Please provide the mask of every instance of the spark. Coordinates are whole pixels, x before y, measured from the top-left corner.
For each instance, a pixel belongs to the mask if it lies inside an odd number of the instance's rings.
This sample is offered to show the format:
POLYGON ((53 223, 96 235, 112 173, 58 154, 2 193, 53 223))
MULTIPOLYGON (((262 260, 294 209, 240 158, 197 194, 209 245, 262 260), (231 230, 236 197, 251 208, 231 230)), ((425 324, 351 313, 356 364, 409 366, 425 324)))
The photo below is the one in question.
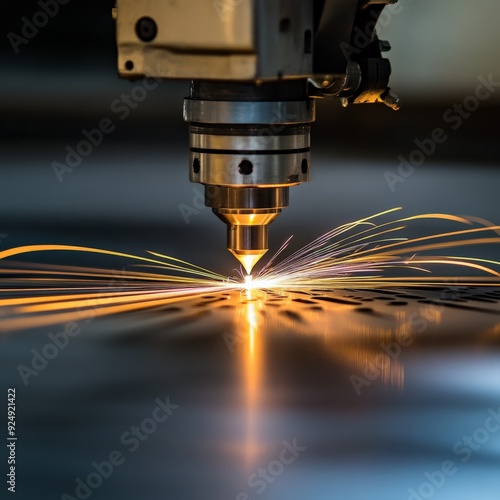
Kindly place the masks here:
POLYGON ((395 208, 341 226, 326 233, 276 264, 271 265, 290 243, 290 238, 253 279, 251 287, 299 289, 323 288, 328 289, 357 287, 362 288, 375 288, 385 286, 441 285, 449 282, 452 277, 457 284, 469 285, 490 284, 500 286, 500 261, 450 255, 429 255, 425 252, 476 245, 500 244, 500 227, 479 219, 461 217, 448 214, 422 214, 379 223, 373 221, 401 209, 395 208), (469 225, 480 220, 483 226, 424 236, 410 239, 401 235, 410 223, 420 220, 437 220, 469 225), (433 275, 430 269, 437 264, 482 272, 482 276, 460 277, 433 275), (399 269, 401 276, 387 276, 387 270, 399 269), (408 274, 410 270, 430 276, 417 276, 408 274))
POLYGON ((461 249, 474 245, 492 245, 500 243, 500 227, 481 219, 442 214, 423 214, 387 220, 388 216, 401 208, 394 208, 332 229, 286 257, 281 256, 289 249, 292 238, 288 239, 260 271, 252 275, 239 271, 240 276, 230 277, 174 257, 151 251, 142 256, 82 246, 58 245, 28 245, 0 251, 0 274, 2 281, 0 292, 0 328, 17 329, 61 323, 73 319, 75 311, 94 317, 161 307, 217 292, 268 290, 330 290, 350 288, 369 288, 444 285, 477 285, 500 286, 500 261, 473 256, 469 257, 445 254, 444 249, 461 249), (104 268, 11 263, 12 258, 27 254, 40 254, 44 252, 76 252, 124 259, 139 270, 126 270, 119 272, 104 268), (407 227, 422 221, 432 221, 459 225, 452 231, 409 238, 403 236, 407 227), (466 276, 434 274, 433 268, 466 269, 466 276))

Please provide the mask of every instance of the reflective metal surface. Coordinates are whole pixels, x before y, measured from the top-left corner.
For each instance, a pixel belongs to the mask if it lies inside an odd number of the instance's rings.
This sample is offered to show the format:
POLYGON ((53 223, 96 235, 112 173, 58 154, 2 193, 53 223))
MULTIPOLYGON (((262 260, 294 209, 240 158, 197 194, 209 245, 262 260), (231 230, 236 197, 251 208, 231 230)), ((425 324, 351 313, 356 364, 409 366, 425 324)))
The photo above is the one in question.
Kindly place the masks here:
MULTIPOLYGON (((185 99, 184 104, 184 121, 210 124, 239 124, 243 125, 258 124, 299 124, 313 122, 315 118, 315 110, 314 101, 308 100, 284 102, 280 101, 219 101, 213 100, 209 101, 185 99)), ((263 149, 261 145, 258 149, 263 149)))
POLYGON ((278 135, 272 135, 269 129, 261 130, 261 135, 246 135, 240 136, 232 135, 231 136, 190 133, 190 147, 195 148, 219 150, 252 151, 263 149, 264 145, 266 150, 279 150, 302 149, 310 147, 310 134, 278 135))
POLYGON ((41 481, 20 481, 21 498, 60 498, 65 493, 75 497, 78 485, 90 483, 92 498, 209 498, 330 499, 400 498, 495 499, 498 492, 500 453, 500 289, 449 289, 281 293, 257 291, 213 294, 164 308, 107 318, 78 320, 79 330, 52 359, 34 360, 39 352, 42 359, 65 326, 5 335, 0 357, 4 382, 18 388, 19 424, 19 470, 41 481), (108 477, 90 476, 118 456, 122 457, 108 477), (20 365, 34 368, 36 376, 20 369, 20 365))
POLYGON ((303 171, 301 166, 305 160, 309 165, 309 151, 286 153, 257 154, 241 152, 235 150, 232 154, 219 154, 215 152, 190 152, 191 166, 197 158, 201 165, 201 170, 197 173, 190 169, 190 181, 198 182, 212 186, 259 186, 263 187, 296 185, 309 180, 309 170, 303 171), (247 174, 241 174, 239 167, 243 161, 252 163, 252 171, 247 174))

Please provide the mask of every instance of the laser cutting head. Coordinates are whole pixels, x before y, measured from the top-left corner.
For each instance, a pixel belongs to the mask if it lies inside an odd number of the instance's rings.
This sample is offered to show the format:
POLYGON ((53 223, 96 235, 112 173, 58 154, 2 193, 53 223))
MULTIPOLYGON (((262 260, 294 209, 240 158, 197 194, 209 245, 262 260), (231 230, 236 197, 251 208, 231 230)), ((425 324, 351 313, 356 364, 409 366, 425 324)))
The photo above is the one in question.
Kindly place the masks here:
POLYGON ((221 220, 227 224, 227 247, 249 274, 256 263, 268 251, 268 226, 288 204, 289 187, 309 180, 310 123, 315 119, 313 101, 307 97, 307 81, 298 81, 293 83, 270 83, 259 86, 247 85, 243 92, 242 85, 235 86, 233 91, 227 84, 222 87, 218 83, 193 84, 190 98, 185 100, 184 118, 190 123, 190 158, 191 164, 190 181, 205 184, 205 202, 221 220), (296 98, 288 101, 278 100, 280 95, 296 98), (243 94, 248 100, 241 100, 243 94))
POLYGON ((374 28, 383 8, 397 0, 317 0, 309 2, 298 0, 271 2, 267 0, 241 0, 226 3, 209 0, 187 0, 180 2, 168 2, 164 0, 117 0, 112 14, 117 24, 118 69, 121 76, 132 79, 143 76, 158 79, 182 79, 191 81, 190 97, 184 103, 184 117, 190 127, 190 180, 205 185, 205 202, 228 226, 227 247, 249 273, 268 248, 268 226, 288 204, 288 188, 309 179, 309 129, 314 117, 315 98, 337 96, 343 104, 383 102, 396 110, 400 103, 387 87, 391 65, 380 53, 390 49, 390 45, 378 39, 374 28))

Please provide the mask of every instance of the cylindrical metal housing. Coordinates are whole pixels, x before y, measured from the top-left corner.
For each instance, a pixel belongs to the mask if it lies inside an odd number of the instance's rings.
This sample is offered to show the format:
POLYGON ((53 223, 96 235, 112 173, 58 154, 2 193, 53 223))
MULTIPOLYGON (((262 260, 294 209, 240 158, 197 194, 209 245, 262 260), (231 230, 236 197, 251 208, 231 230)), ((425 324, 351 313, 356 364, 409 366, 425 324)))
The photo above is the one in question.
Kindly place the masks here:
POLYGON ((205 83, 193 84, 190 98, 185 100, 184 119, 190 123, 190 181, 205 184, 205 203, 228 225, 228 248, 242 263, 249 273, 255 263, 268 249, 268 226, 288 203, 288 187, 309 180, 310 146, 310 124, 314 119, 314 101, 307 97, 305 82, 295 81, 269 85, 233 84, 226 86, 205 83))

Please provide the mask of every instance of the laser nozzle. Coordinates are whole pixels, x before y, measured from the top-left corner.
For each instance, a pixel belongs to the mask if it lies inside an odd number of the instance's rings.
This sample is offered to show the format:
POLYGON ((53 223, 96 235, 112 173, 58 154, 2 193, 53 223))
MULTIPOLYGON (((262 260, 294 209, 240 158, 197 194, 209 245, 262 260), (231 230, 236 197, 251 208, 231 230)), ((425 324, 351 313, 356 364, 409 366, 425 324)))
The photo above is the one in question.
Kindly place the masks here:
POLYGON ((252 270, 255 265, 268 250, 268 229, 267 225, 232 225, 228 224, 228 243, 227 241, 228 250, 237 258, 248 274, 251 274, 252 270))
POLYGON ((212 207, 213 212, 227 225, 227 248, 239 261, 249 275, 252 271, 255 265, 268 250, 268 226, 288 204, 288 187, 260 188, 256 187, 244 188, 219 187, 216 196, 206 197, 206 204, 212 207))
POLYGON ((247 275, 251 275, 253 269, 255 265, 268 250, 264 250, 257 253, 249 254, 250 253, 243 254, 239 254, 234 251, 230 249, 228 250, 236 257, 243 267, 247 273, 247 275))

